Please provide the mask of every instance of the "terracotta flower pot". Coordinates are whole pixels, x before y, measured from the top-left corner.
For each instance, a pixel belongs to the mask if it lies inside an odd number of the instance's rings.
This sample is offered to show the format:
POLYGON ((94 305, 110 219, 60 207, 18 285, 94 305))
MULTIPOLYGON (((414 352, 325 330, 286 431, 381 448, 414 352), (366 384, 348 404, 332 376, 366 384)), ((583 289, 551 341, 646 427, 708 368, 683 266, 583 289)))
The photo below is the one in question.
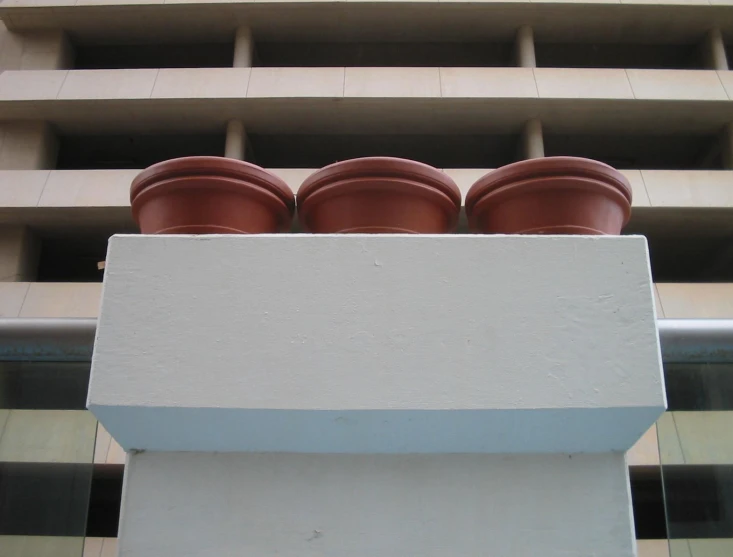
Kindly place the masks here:
POLYGON ((476 232, 504 234, 619 234, 630 217, 632 194, 629 182, 620 172, 602 162, 574 157, 550 157, 522 161, 502 167, 479 179, 470 189, 466 198, 466 209, 470 228, 476 232))
POLYGON ((430 166, 410 160, 385 157, 372 157, 348 160, 330 165, 312 174, 301 186, 297 195, 299 220, 304 230, 317 233, 445 233, 454 229, 457 224, 461 201, 460 191, 454 182, 442 172, 430 166))
POLYGON ((239 160, 217 157, 185 157, 158 163, 141 172, 133 181, 130 194, 133 215, 143 234, 194 234, 268 233, 289 230, 294 210, 294 195, 285 182, 262 168, 239 160))

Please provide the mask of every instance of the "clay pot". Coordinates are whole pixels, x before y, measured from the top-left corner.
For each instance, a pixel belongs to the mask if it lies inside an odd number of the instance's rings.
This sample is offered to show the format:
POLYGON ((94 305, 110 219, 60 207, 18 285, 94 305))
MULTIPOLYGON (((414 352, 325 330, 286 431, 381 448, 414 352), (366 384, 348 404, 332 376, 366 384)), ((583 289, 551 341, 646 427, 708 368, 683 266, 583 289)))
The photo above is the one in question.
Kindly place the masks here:
POLYGON ((234 159, 204 156, 173 159, 155 164, 141 172, 133 181, 130 194, 133 215, 143 234, 221 234, 272 233, 290 229, 294 208, 294 194, 282 180, 258 166, 234 159))
POLYGON ((330 165, 312 174, 301 186, 297 195, 299 220, 304 230, 317 233, 445 233, 454 229, 457 224, 461 201, 460 191, 454 182, 444 173, 430 166, 410 160, 386 157, 371 157, 348 160, 330 165))
POLYGON ((632 194, 629 182, 620 172, 605 164, 594 160, 571 157, 549 157, 523 161, 502 167, 479 179, 470 189, 466 198, 466 210, 471 230, 484 233, 509 234, 618 234, 630 218, 632 194))

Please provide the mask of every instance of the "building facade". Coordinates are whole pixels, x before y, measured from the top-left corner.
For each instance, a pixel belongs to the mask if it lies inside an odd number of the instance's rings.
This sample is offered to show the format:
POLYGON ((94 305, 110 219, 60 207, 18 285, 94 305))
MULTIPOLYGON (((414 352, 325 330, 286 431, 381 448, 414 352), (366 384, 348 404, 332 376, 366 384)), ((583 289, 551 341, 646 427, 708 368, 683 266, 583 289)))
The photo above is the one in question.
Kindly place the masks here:
MULTIPOLYGON (((733 319, 733 73, 727 64, 733 43, 733 3, 727 0, 487 2, 384 1, 374 2, 124 0, 3 0, 0 4, 0 276, 0 318, 97 318, 107 240, 112 234, 136 231, 129 210, 129 185, 138 170, 163 159, 200 154, 246 159, 273 170, 295 190, 314 169, 353 156, 388 155, 412 158, 446 170, 464 192, 486 171, 520 159, 559 155, 585 156, 606 162, 624 171, 634 188, 632 221, 625 231, 648 237, 659 319, 733 319)), ((2 349, 0 367, 0 557, 85 555, 100 557, 114 554, 125 454, 85 407, 90 364, 82 356, 54 361, 32 355, 19 362, 2 349)), ((627 455, 640 557, 707 557, 733 554, 733 361, 679 357, 665 362, 669 410, 627 455)))

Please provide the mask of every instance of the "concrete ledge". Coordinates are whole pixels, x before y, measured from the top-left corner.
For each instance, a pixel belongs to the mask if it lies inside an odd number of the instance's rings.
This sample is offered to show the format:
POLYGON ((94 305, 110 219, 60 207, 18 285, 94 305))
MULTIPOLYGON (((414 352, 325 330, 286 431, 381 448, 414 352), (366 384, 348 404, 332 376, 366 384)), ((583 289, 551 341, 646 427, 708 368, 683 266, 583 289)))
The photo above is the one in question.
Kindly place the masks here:
POLYGON ((268 235, 247 237, 139 236, 114 236, 110 244, 88 403, 102 424, 126 450, 338 452, 576 452, 626 450, 655 422, 665 403, 646 244, 642 237, 391 236, 268 235))
POLYGON ((556 133, 597 130, 607 133, 677 133, 708 134, 733 120, 733 103, 722 82, 730 82, 729 73, 706 70, 616 70, 600 73, 612 76, 613 87, 600 87, 599 69, 529 68, 467 68, 259 67, 250 69, 232 68, 6 71, 0 75, 0 117, 4 120, 45 120, 61 130, 96 134, 113 128, 120 133, 223 129, 232 117, 241 119, 246 129, 256 129, 263 133, 353 133, 354 128, 363 133, 486 133, 488 121, 494 134, 518 133, 530 112, 556 133))
POLYGON ((53 283, 21 282, 0 282, 0 317, 9 318, 19 317, 36 318, 61 318, 94 317, 98 315, 102 286, 98 283, 53 283))
POLYGON ((399 557, 418 555, 425 557, 473 557, 480 555, 531 557, 541 546, 543 555, 593 555, 597 557, 633 557, 635 553, 627 471, 622 454, 565 455, 341 455, 146 453, 129 456, 119 537, 119 554, 140 556, 183 555, 190 557, 245 554, 291 557, 306 555, 340 555, 352 557, 399 557))

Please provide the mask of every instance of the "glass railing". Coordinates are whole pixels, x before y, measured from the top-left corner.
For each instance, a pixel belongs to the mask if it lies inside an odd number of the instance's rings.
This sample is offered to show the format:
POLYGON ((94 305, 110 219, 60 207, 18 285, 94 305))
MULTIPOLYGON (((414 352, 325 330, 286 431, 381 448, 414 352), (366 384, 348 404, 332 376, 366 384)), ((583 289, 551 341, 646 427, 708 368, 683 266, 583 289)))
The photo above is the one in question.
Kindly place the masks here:
POLYGON ((85 408, 90 363, 56 362, 0 362, 0 555, 15 557, 81 557, 83 553, 91 491, 97 421, 85 408))
POLYGON ((718 557, 733 554, 733 362, 665 362, 665 375, 669 409, 657 423, 658 440, 670 557, 718 557))

